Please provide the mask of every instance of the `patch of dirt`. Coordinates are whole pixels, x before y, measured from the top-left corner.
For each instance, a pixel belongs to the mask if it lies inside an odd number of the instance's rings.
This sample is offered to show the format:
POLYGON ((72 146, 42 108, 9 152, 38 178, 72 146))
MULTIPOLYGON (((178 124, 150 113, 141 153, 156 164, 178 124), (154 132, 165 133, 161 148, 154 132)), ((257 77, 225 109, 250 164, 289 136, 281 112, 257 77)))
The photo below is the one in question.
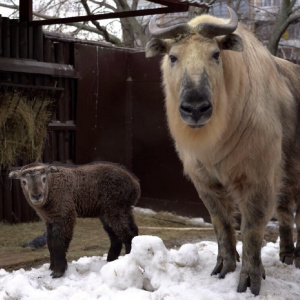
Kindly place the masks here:
MULTIPOLYGON (((8 271, 16 270, 21 268, 28 269, 42 265, 49 262, 49 254, 47 246, 39 249, 25 248, 20 246, 45 232, 45 224, 41 222, 17 224, 12 225, 0 223, 0 267, 8 271)), ((213 229, 200 224, 191 223, 190 219, 177 216, 170 213, 160 212, 156 214, 145 214, 135 210, 134 214, 139 230, 139 235, 152 235, 159 236, 164 242, 167 248, 179 249, 181 245, 188 243, 197 243, 203 241, 217 241, 213 229)), ((78 219, 74 234, 67 257, 68 261, 76 260, 84 256, 98 256, 106 254, 110 244, 109 239, 98 219, 91 219, 78 219)), ((277 230, 272 228, 267 228, 265 235, 266 242, 276 242, 278 235, 277 230)), ((237 239, 240 240, 240 234, 237 230, 237 239)), ((125 255, 123 250, 122 255, 125 255)))

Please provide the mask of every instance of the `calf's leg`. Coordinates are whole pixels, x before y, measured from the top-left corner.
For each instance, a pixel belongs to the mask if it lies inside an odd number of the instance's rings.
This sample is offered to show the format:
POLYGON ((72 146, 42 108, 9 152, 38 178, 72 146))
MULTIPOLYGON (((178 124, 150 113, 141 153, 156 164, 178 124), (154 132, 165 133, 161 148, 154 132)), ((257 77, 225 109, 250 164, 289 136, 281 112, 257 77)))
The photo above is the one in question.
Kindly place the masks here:
POLYGON ((125 227, 124 231, 125 229, 125 234, 122 235, 125 237, 124 240, 126 254, 129 254, 131 250, 133 236, 134 237, 138 235, 138 228, 134 220, 132 213, 131 213, 127 215, 127 221, 128 227, 127 231, 125 227), (126 231, 128 232, 126 235, 126 231))
POLYGON ((68 228, 68 231, 63 225, 56 223, 47 223, 47 239, 48 247, 50 254, 50 268, 53 272, 51 274, 52 278, 58 278, 62 276, 65 272, 67 268, 67 264, 66 253, 68 249, 72 236, 73 228, 68 228))
POLYGON ((131 211, 128 211, 128 207, 122 210, 119 208, 117 212, 112 212, 106 213, 102 210, 102 216, 101 214, 100 219, 106 232, 108 233, 110 239, 111 245, 108 254, 107 261, 111 261, 117 259, 121 252, 123 242, 125 244, 125 248, 126 254, 130 253, 131 249, 131 244, 133 237, 138 236, 138 228, 134 222, 134 218, 131 211))
POLYGON ((106 231, 109 237, 110 241, 110 247, 108 252, 107 261, 109 262, 117 259, 119 256, 121 252, 122 248, 122 242, 118 237, 111 227, 105 222, 104 218, 101 217, 100 219, 103 225, 104 230, 106 231))

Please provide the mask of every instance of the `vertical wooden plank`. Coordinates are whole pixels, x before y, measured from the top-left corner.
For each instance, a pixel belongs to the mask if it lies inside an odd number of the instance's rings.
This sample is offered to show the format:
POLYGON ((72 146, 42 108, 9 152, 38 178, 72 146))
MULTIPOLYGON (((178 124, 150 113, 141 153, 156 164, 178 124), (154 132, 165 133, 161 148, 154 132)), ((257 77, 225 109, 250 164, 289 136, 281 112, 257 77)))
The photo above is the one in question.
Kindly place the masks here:
POLYGON ((3 175, 1 168, 0 171, 0 221, 3 221, 4 219, 4 173, 3 175))
POLYGON ((3 41, 2 48, 2 55, 5 57, 9 57, 10 55, 10 28, 9 24, 10 22, 9 18, 3 17, 2 20, 2 43, 3 41))
POLYGON ((72 158, 70 153, 71 147, 71 134, 69 130, 67 131, 65 131, 65 149, 66 163, 68 163, 72 162, 72 158))
POLYGON ((52 145, 51 143, 52 131, 47 131, 47 136, 45 142, 45 146, 44 148, 42 160, 47 163, 52 162, 52 145))
MULTIPOLYGON (((54 47, 53 43, 50 39, 44 38, 44 50, 43 48, 44 53, 43 54, 44 58, 44 62, 54 62, 54 47)), ((48 76, 44 76, 44 85, 47 86, 53 86, 52 81, 53 83, 53 79, 52 78, 48 76)))
POLYGON ((19 58, 19 20, 17 19, 13 19, 11 20, 10 21, 10 57, 15 58, 19 58))
POLYGON ((30 26, 28 28, 28 57, 29 59, 33 59, 33 28, 34 27, 30 26))
POLYGON ((58 139, 58 135, 57 131, 53 131, 52 138, 52 163, 53 161, 57 161, 59 160, 58 157, 58 141, 57 143, 58 139))
POLYGON ((1 57, 3 52, 2 47, 2 17, 0 14, 0 55, 1 57))
MULTIPOLYGON (((10 57, 13 58, 19 58, 19 20, 17 19, 11 19, 10 22, 10 57)), ((14 72, 12 74, 12 81, 16 83, 19 83, 20 81, 19 74, 14 72)))
POLYGON ((72 43, 63 43, 63 63, 66 64, 71 64, 70 61, 71 61, 70 58, 71 45, 70 44, 72 43))
POLYGON ((13 216, 14 222, 19 223, 22 221, 22 214, 24 213, 24 209, 22 209, 21 196, 20 185, 20 181, 18 180, 12 180, 12 198, 13 212, 13 216))
POLYGON ((65 147, 64 131, 63 130, 59 130, 58 133, 58 153, 59 155, 58 160, 64 163, 66 162, 65 147))
POLYGON ((55 43, 54 47, 55 51, 55 62, 58 63, 63 64, 64 62, 64 50, 63 43, 61 42, 57 42, 59 43, 55 43))
POLYGON ((44 50, 43 48, 44 54, 44 62, 54 62, 54 47, 53 42, 49 39, 44 39, 44 50))
MULTIPOLYGON (((26 22, 20 22, 19 25, 19 57, 22 59, 27 59, 29 50, 28 49, 28 23, 26 22)), ((28 80, 29 78, 28 74, 22 73, 19 75, 20 81, 20 83, 24 84, 28 84, 28 80)))
POLYGON ((10 180, 6 174, 4 177, 4 210, 3 208, 4 214, 4 219, 10 223, 14 222, 13 221, 12 208, 12 197, 11 182, 11 178, 10 180))
POLYGON ((28 23, 26 22, 20 22, 19 31, 19 54, 20 58, 28 58, 28 23))
POLYGON ((42 26, 37 26, 33 27, 33 57, 34 59, 39 61, 43 61, 43 35, 42 26))

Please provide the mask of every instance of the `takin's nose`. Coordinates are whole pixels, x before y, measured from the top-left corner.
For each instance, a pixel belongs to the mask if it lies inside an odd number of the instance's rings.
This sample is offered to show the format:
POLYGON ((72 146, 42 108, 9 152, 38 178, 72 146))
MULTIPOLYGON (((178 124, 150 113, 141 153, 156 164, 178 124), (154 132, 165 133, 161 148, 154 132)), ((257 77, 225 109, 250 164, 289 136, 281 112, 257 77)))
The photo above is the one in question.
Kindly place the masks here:
POLYGON ((41 198, 42 194, 32 194, 31 197, 37 201, 41 198))
POLYGON ((206 117, 210 117, 212 112, 212 107, 211 103, 207 100, 202 101, 197 103, 193 102, 194 103, 185 102, 181 103, 180 108, 180 113, 183 119, 189 119, 193 121, 196 124, 201 121, 202 118, 206 119, 206 117))

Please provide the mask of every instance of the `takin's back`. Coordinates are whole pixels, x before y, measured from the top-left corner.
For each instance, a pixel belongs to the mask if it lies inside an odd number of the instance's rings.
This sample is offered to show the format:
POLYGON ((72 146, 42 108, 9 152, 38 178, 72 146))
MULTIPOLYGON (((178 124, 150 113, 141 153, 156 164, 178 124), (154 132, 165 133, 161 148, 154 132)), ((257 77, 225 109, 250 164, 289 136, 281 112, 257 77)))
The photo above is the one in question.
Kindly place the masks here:
POLYGON ((300 66, 296 64, 294 64, 286 60, 276 57, 275 56, 275 60, 281 74, 286 78, 287 82, 288 85, 294 96, 295 97, 298 104, 300 103, 300 66))
POLYGON ((59 185, 63 182, 63 193, 71 194, 76 207, 78 217, 98 217, 100 214, 100 210, 106 207, 116 207, 116 209, 127 209, 135 204, 138 200, 140 196, 140 186, 137 178, 123 167, 117 164, 104 162, 79 166, 74 168, 58 167, 59 172, 51 174, 51 186, 52 188, 59 185))

